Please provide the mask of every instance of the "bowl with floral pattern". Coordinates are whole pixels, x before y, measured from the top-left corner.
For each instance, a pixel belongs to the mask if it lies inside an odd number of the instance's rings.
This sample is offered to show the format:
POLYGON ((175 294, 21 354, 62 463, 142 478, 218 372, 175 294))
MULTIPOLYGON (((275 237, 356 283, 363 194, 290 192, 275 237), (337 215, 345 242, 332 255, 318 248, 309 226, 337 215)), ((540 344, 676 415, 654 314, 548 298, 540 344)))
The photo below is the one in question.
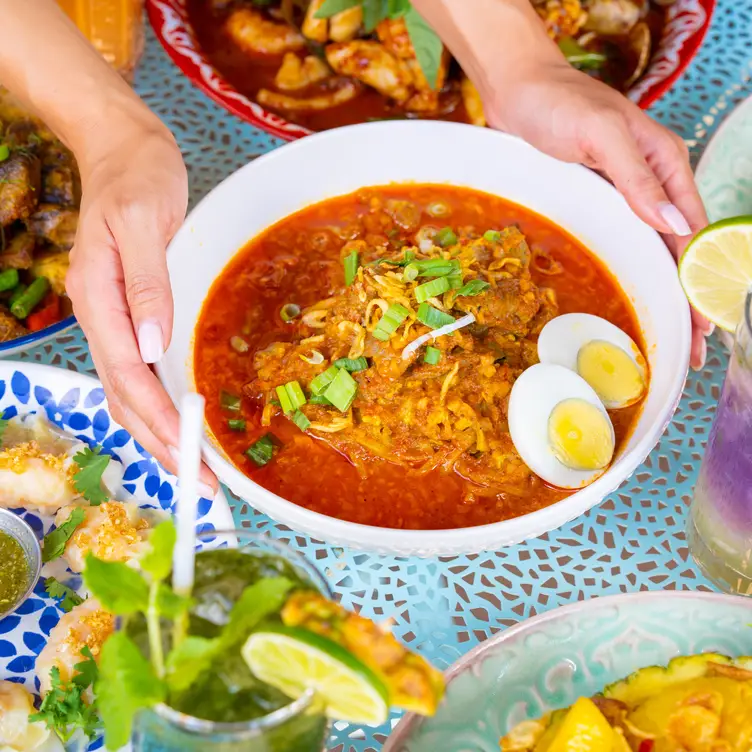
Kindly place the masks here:
POLYGON ((645 592, 592 599, 550 611, 505 630, 472 650, 446 671, 447 692, 435 716, 429 719, 407 714, 387 741, 383 752, 435 752, 440 749, 455 752, 499 752, 499 739, 524 720, 535 719, 549 711, 570 706, 579 697, 599 693, 605 686, 647 666, 665 666, 675 657, 712 652, 735 658, 752 655, 752 602, 746 598, 702 592, 645 592))

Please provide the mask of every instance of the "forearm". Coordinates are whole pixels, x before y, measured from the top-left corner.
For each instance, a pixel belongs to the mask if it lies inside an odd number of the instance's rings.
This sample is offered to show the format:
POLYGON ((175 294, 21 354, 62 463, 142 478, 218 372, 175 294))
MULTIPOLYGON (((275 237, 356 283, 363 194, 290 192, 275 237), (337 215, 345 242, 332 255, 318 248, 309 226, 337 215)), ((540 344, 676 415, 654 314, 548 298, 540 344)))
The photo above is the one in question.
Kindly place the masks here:
POLYGON ((98 152, 115 134, 114 125, 129 122, 158 125, 158 121, 130 88, 86 40, 53 0, 0 0, 0 13, 4 21, 0 26, 0 80, 5 87, 41 118, 76 154, 80 161, 95 160, 98 152))
POLYGON ((563 58, 558 48, 548 36, 542 23, 529 0, 413 0, 413 4, 439 35, 478 88, 485 102, 502 92, 506 81, 512 82, 529 68, 560 64, 563 58))

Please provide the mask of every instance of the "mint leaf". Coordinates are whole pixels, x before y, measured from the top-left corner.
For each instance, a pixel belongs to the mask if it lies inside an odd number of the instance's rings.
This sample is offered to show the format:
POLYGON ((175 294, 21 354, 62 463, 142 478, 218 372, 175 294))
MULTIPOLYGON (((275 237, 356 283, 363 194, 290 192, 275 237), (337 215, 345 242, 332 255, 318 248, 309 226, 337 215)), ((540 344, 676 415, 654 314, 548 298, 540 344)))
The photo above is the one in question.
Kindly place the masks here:
POLYGON ((92 448, 88 447, 75 455, 73 459, 80 469, 73 477, 73 482, 77 491, 94 506, 98 506, 109 498, 102 488, 102 476, 111 459, 109 455, 101 454, 101 446, 92 448))
POLYGON ((58 558, 63 554, 68 541, 74 533, 77 527, 84 521, 86 516, 84 510, 80 507, 75 507, 66 521, 46 535, 43 540, 42 562, 46 563, 58 558))
POLYGON ((84 599, 78 595, 75 591, 61 583, 53 577, 49 577, 45 579, 45 589, 48 595, 52 598, 59 601, 58 605, 65 613, 70 612, 76 606, 84 602, 84 599))
POLYGON ((412 5, 404 14, 404 21, 419 65, 429 85, 435 90, 438 83, 438 76, 443 50, 443 44, 440 38, 412 5))
POLYGON ((321 19, 325 19, 344 11, 362 4, 362 0, 325 0, 319 9, 314 15, 315 18, 321 19))
POLYGON ((126 615, 141 611, 146 611, 148 605, 149 591, 147 583, 139 573, 121 562, 106 562, 98 559, 90 553, 86 557, 83 579, 87 587, 100 602, 105 609, 117 615, 126 615))
POLYGON ((76 673, 72 679, 73 683, 84 689, 94 684, 98 677, 98 666, 90 649, 88 646, 84 646, 81 651, 84 660, 78 663, 74 664, 73 668, 76 673))
POLYGON ((193 636, 188 636, 168 654, 166 665, 166 681, 171 691, 178 692, 185 690, 207 669, 211 666, 213 658, 217 654, 219 646, 219 640, 193 636))
POLYGON ((220 634, 219 639, 223 649, 238 642, 245 640, 250 632, 266 617, 280 611, 293 584, 290 580, 283 577, 276 577, 261 580, 245 588, 240 597, 231 610, 228 622, 220 634))
POLYGON ((126 745, 130 738, 133 719, 138 710, 150 707, 160 702, 165 698, 166 690, 164 683, 157 678, 151 665, 143 656, 134 642, 123 632, 116 632, 104 644, 101 651, 99 669, 99 677, 95 687, 99 711, 105 730, 106 749, 117 750, 126 745))
POLYGON ((191 598, 182 596, 176 593, 164 583, 160 583, 158 587, 156 599, 156 608, 159 614, 169 619, 176 620, 178 616, 186 612, 190 607, 193 602, 191 598))
POLYGON ((172 520, 165 520, 152 530, 149 537, 150 548, 143 556, 140 561, 141 569, 151 575, 153 581, 162 581, 168 577, 172 569, 172 560, 173 552, 176 541, 176 529, 172 520))

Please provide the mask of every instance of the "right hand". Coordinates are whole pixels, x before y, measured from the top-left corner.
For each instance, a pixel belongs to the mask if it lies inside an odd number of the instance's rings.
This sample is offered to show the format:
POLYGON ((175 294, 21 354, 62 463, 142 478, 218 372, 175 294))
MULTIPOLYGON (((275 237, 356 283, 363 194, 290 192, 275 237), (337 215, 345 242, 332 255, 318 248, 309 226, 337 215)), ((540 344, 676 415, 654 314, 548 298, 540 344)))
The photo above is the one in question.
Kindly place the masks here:
MULTIPOLYGON (((76 316, 86 334, 98 376, 104 385, 112 417, 167 469, 176 473, 180 418, 171 400, 149 366, 162 358, 172 332, 173 304, 166 261, 166 247, 184 219, 188 198, 187 176, 180 150, 166 127, 143 107, 112 121, 103 132, 92 128, 85 154, 76 154, 82 175, 83 192, 79 225, 66 284, 76 316)), ((203 495, 213 494, 218 482, 207 467, 202 467, 203 495)))

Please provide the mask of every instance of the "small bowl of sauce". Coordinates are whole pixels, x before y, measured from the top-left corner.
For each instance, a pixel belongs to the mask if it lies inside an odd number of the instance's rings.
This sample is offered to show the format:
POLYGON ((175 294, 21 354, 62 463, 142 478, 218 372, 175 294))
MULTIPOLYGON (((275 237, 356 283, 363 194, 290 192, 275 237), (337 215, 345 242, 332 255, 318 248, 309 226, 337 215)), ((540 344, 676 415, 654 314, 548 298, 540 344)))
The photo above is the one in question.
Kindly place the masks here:
POLYGON ((41 546, 32 528, 21 518, 8 510, 0 509, 0 618, 12 613, 28 598, 39 580, 41 568, 41 546))

